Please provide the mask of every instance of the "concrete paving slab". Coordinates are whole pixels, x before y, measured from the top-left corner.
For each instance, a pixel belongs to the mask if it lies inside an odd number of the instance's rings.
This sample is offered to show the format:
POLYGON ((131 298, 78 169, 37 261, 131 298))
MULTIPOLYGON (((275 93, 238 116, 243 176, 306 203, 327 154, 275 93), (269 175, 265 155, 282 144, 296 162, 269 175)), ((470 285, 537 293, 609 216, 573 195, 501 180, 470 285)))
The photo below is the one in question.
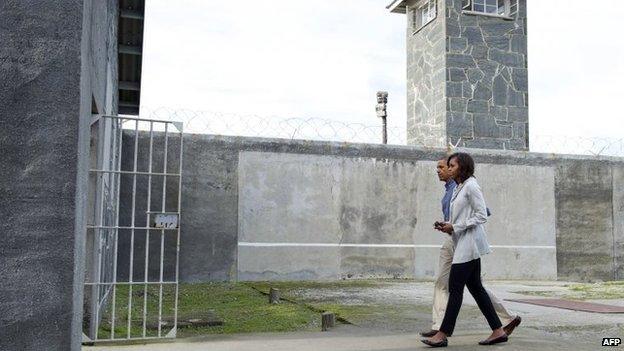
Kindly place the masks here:
MULTIPOLYGON (((121 351, 156 351, 160 350, 179 351, 204 351, 208 350, 231 351, 317 351, 321 350, 342 351, 390 351, 425 350, 430 348, 420 342, 421 337, 415 333, 387 334, 378 334, 364 333, 347 327, 341 330, 329 332, 248 335, 237 335, 222 337, 200 338, 172 343, 111 347, 113 346, 86 347, 82 350, 91 351, 116 350, 121 351)), ((545 337, 538 332, 525 330, 511 337, 509 342, 493 348, 513 351, 549 350, 558 351, 569 351, 572 344, 575 350, 595 350, 599 348, 602 338, 597 336, 594 340, 589 340, 584 342, 572 341, 562 338, 545 337)), ((460 333, 449 339, 449 350, 483 350, 483 346, 478 345, 478 341, 486 337, 488 332, 481 333, 460 333)))

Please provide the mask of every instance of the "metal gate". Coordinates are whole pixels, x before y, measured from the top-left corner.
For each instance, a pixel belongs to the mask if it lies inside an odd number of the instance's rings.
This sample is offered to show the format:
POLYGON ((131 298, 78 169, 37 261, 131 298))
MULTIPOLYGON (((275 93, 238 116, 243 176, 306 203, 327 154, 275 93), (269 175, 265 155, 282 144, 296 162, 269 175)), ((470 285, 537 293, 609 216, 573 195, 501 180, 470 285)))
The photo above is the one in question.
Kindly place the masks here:
POLYGON ((177 328, 179 262, 183 140, 182 123, 163 120, 151 120, 132 117, 97 115, 91 123, 91 163, 89 181, 86 270, 84 287, 83 340, 88 342, 176 337, 177 328))

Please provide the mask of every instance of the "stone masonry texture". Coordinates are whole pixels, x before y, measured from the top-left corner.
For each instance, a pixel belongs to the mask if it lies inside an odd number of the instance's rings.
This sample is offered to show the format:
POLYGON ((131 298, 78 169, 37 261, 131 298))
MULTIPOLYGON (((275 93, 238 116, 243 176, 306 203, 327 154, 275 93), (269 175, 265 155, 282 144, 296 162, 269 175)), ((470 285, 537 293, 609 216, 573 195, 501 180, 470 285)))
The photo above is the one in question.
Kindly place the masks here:
MULTIPOLYGON (((446 144, 446 105, 445 101, 446 87, 445 59, 446 53, 445 28, 445 18, 441 15, 414 34, 413 19, 408 15, 407 42, 407 92, 408 96, 407 103, 407 142, 411 145, 442 147, 446 144)), ((441 0, 439 4, 438 13, 443 13, 444 4, 441 0)))
POLYGON ((526 0, 519 0, 520 9, 518 15, 511 19, 463 13, 461 0, 438 0, 438 17, 416 33, 408 28, 408 56, 407 60, 408 90, 408 119, 407 126, 408 144, 443 148, 449 141, 464 147, 496 149, 528 150, 528 92, 526 0), (441 83, 444 89, 441 94, 434 94, 431 87, 440 88, 441 83), (442 49, 439 44, 440 37, 444 37, 445 45, 442 49), (440 68, 446 71, 442 80, 439 72, 440 68), (431 124, 444 129, 441 133, 439 129, 431 129, 431 124), (443 101, 442 112, 438 108, 443 101))

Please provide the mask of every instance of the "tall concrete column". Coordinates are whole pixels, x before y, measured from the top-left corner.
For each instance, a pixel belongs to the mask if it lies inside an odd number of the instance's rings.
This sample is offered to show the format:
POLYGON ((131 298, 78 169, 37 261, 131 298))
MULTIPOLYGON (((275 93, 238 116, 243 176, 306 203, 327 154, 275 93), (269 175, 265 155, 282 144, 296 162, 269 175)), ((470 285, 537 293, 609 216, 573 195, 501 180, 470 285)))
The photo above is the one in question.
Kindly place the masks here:
POLYGON ((107 91, 114 90, 116 59, 110 56, 116 49, 114 35, 116 1, 66 0, 44 1, 30 0, 0 1, 0 160, 0 234, 0 350, 80 350, 81 339, 87 187, 89 159, 89 130, 92 108, 113 114, 115 108, 107 91))

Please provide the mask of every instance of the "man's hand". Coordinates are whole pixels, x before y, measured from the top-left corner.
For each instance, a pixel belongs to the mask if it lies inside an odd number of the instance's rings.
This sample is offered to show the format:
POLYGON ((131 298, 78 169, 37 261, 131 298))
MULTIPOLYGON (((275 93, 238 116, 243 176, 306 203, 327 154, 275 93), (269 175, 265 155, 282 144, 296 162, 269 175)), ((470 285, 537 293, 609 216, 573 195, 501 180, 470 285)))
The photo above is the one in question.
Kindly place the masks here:
POLYGON ((452 224, 448 223, 437 222, 434 224, 434 228, 438 230, 446 233, 450 235, 451 234, 453 233, 453 228, 452 224))

